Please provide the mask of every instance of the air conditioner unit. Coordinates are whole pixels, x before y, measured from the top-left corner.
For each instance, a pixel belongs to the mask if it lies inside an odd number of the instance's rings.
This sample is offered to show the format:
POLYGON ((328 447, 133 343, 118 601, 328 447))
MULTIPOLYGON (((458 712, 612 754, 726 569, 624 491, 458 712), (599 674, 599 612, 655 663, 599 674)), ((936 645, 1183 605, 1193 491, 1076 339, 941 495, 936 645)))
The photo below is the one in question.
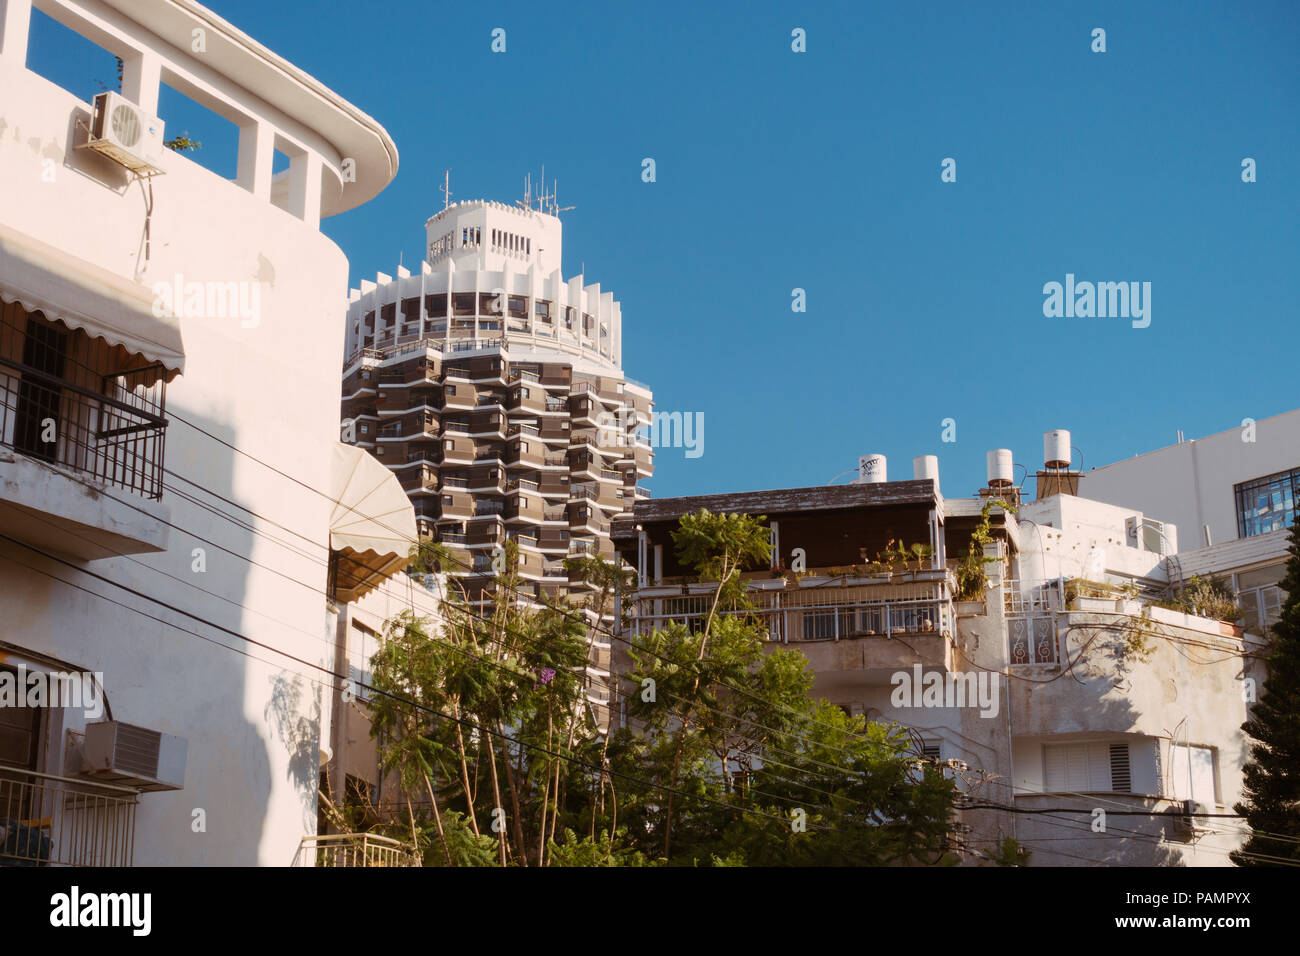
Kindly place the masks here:
POLYGON ((95 96, 93 102, 94 114, 86 147, 103 154, 129 170, 144 175, 162 172, 160 166, 164 148, 164 121, 150 115, 119 93, 106 91, 95 96))
POLYGON ((1184 832, 1191 833, 1197 830, 1195 815, 1208 815, 1211 811, 1209 807, 1192 799, 1186 799, 1179 802, 1176 812, 1176 821, 1178 828, 1184 832))
POLYGON ((84 743, 82 774, 107 782, 148 791, 174 790, 183 789, 185 772, 187 739, 117 721, 87 724, 84 743))

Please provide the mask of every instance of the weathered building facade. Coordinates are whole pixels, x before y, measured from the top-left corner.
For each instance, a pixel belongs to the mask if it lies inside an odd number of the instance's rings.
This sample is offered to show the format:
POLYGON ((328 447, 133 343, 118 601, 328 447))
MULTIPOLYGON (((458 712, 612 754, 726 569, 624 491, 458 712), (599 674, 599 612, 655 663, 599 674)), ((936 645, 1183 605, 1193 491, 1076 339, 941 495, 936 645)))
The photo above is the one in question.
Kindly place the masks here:
POLYGON ((1238 798, 1246 745, 1239 729, 1246 716, 1246 647, 1242 628, 1153 606, 1169 583, 1170 555, 1147 539, 1130 542, 1125 527, 1148 519, 1142 514, 1058 493, 1014 507, 1015 491, 1003 480, 970 499, 943 498, 936 477, 913 480, 652 500, 614 521, 614 541, 621 555, 638 570, 627 640, 671 620, 702 621, 708 589, 677 563, 670 534, 682 515, 702 509, 762 516, 772 535, 772 567, 747 571, 749 595, 770 642, 800 649, 814 674, 813 694, 869 720, 898 722, 919 737, 916 757, 948 765, 964 795, 952 842, 971 860, 1011 836, 1031 852, 1031 865, 1150 864, 1224 865, 1241 838, 1239 823, 1221 818, 1238 798), (967 582, 973 540, 984 580, 973 590, 967 582), (901 542, 909 545, 909 559, 884 557, 901 542))

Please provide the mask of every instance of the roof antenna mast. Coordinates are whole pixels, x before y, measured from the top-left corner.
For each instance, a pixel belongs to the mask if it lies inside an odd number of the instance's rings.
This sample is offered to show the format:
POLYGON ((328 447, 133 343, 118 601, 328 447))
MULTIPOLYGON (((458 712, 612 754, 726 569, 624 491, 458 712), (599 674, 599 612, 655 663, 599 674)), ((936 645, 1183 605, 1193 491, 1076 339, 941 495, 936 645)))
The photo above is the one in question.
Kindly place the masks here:
POLYGON ((449 186, 449 177, 450 169, 446 169, 444 172, 444 184, 440 189, 444 194, 444 211, 449 208, 451 193, 449 186))

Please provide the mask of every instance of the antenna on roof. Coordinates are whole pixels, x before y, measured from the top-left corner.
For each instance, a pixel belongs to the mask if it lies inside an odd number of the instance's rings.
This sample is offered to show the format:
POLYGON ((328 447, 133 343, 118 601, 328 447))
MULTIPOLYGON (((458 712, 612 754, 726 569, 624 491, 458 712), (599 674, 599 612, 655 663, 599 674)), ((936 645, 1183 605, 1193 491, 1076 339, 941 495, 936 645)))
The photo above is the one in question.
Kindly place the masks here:
POLYGON ((444 212, 449 206, 450 202, 450 198, 452 194, 449 187, 449 177, 450 169, 446 169, 444 172, 444 184, 440 189, 444 194, 444 212))
POLYGON ((558 182, 553 180, 553 187, 551 195, 552 207, 552 214, 558 218, 558 214, 564 211, 568 211, 576 208, 576 206, 571 206, 559 207, 557 195, 558 191, 558 182))

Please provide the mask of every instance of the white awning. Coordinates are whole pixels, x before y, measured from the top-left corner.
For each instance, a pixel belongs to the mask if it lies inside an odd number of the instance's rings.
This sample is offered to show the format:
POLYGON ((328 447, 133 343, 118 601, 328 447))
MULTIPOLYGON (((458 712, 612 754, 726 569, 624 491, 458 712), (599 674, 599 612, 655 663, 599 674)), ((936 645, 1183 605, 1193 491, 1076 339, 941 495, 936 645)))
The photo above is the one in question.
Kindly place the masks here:
POLYGON ((418 540, 414 508, 397 478, 389 469, 363 449, 338 442, 333 451, 331 475, 330 497, 336 501, 330 524, 330 547, 337 555, 335 594, 339 601, 353 601, 402 569, 408 564, 410 549, 418 540))
POLYGON ((184 352, 177 318, 154 315, 155 296, 149 287, 125 278, 0 223, 0 300, 21 305, 28 312, 41 312, 47 320, 58 321, 151 361, 163 364, 168 381, 184 369, 184 352))

